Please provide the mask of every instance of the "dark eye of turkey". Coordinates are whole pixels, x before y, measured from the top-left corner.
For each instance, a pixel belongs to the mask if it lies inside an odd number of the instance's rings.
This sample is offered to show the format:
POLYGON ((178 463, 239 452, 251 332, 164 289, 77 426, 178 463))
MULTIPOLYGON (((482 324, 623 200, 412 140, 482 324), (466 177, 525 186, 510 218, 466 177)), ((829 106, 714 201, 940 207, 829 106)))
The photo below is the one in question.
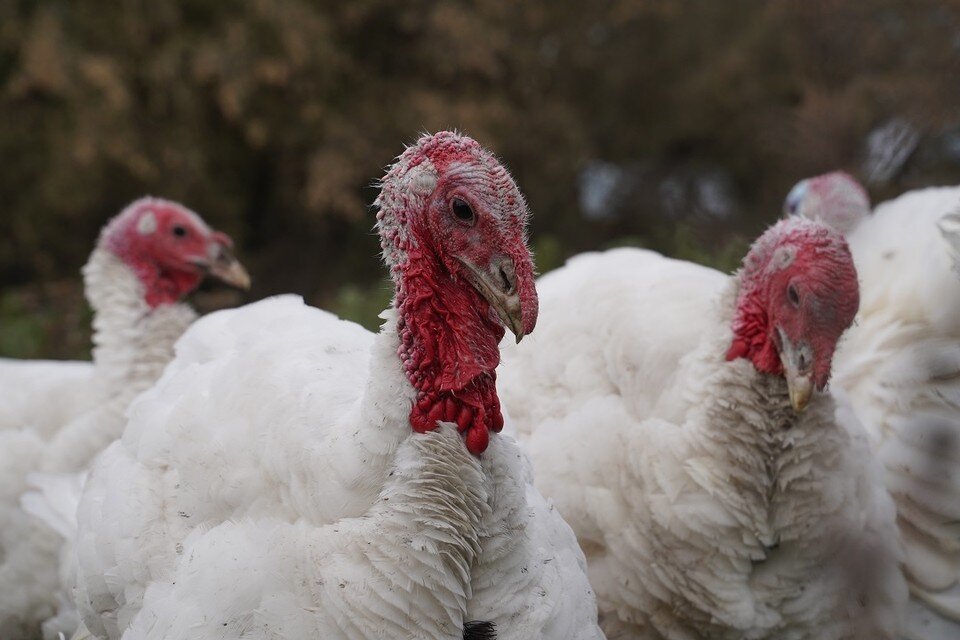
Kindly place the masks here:
POLYGON ((466 223, 471 223, 474 221, 475 215, 469 204, 461 198, 455 197, 451 202, 451 209, 455 217, 460 221, 466 223))
POLYGON ((187 235, 187 229, 181 225, 177 225, 172 228, 172 232, 174 236, 179 237, 183 237, 187 235))
POLYGON ((798 291, 796 287, 792 284, 788 286, 787 293, 789 301, 795 306, 799 306, 800 300, 800 296, 798 291))

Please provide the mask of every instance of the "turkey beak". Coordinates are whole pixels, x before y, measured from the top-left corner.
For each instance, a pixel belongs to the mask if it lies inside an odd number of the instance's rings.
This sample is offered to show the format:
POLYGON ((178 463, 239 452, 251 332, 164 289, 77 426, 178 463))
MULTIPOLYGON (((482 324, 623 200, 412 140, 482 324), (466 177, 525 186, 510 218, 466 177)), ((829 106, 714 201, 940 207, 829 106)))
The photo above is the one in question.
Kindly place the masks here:
POLYGON ((222 249, 210 264, 209 269, 209 274, 225 283, 244 290, 250 289, 251 280, 247 271, 228 249, 222 249))
POLYGON ((489 270, 483 270, 466 258, 458 257, 458 260, 467 268, 467 279, 487 301, 496 312, 503 323, 516 337, 518 344, 525 334, 520 294, 517 285, 516 269, 512 259, 503 255, 496 255, 490 262, 489 270))
POLYGON ((803 411, 811 399, 814 387, 812 377, 812 351, 809 346, 803 343, 794 344, 781 329, 778 329, 780 336, 780 356, 787 384, 791 406, 798 413, 803 411))
POLYGON ((249 274, 232 253, 232 242, 228 236, 219 232, 214 232, 213 240, 208 249, 208 259, 197 263, 209 275, 216 278, 229 285, 245 290, 249 289, 251 282, 249 274))

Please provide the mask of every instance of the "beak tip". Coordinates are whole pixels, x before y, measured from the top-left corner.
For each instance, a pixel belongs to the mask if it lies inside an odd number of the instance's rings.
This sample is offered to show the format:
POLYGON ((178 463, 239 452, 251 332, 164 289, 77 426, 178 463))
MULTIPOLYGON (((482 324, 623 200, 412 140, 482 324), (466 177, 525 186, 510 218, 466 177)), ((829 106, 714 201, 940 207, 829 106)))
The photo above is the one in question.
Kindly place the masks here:
POLYGON ((799 414, 807 407, 812 396, 812 389, 802 387, 790 393, 790 403, 795 412, 799 414))
POLYGON ((235 263, 229 272, 230 277, 225 279, 226 282, 244 291, 248 291, 251 285, 251 279, 248 273, 239 263, 235 263))
POLYGON ((519 344, 521 340, 525 337, 526 333, 522 320, 522 316, 518 314, 517 316, 511 316, 509 325, 510 331, 514 334, 516 343, 519 344))
POLYGON ((234 261, 225 267, 212 268, 210 272, 212 276, 227 284, 242 290, 249 291, 251 284, 251 279, 249 274, 243 266, 238 261, 234 261))

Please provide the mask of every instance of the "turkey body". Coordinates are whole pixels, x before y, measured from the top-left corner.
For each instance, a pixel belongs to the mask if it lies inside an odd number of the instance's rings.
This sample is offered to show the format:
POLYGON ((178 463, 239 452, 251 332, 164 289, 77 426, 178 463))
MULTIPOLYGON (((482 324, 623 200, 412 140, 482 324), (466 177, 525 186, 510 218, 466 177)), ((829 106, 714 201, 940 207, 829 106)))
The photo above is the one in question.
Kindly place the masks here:
POLYGON ((528 462, 512 439, 499 434, 502 423, 495 383, 499 341, 507 325, 519 338, 534 328, 537 312, 532 261, 525 242, 526 204, 512 179, 492 156, 467 137, 447 132, 423 138, 403 153, 382 183, 377 220, 385 259, 397 289, 378 335, 286 296, 211 315, 195 323, 177 344, 176 355, 156 385, 133 402, 124 434, 97 459, 78 508, 76 600, 87 631, 100 638, 403 638, 459 640, 494 628, 497 639, 595 639, 601 637, 583 556, 569 527, 532 487, 528 462))
POLYGON ((642 250, 620 249, 579 256, 538 281, 542 319, 537 333, 521 345, 504 347, 503 398, 532 457, 538 488, 553 501, 574 530, 587 557, 591 582, 597 593, 603 629, 609 638, 894 638, 905 596, 892 506, 861 426, 826 393, 815 393, 803 414, 792 411, 783 378, 757 372, 746 359, 726 360, 738 281, 718 272, 642 250))
POLYGON ((860 315, 836 354, 833 387, 845 394, 868 431, 874 447, 885 468, 886 485, 897 505, 898 522, 905 549, 905 570, 913 593, 905 632, 909 638, 944 639, 958 637, 960 629, 960 479, 956 471, 960 458, 960 287, 954 259, 960 206, 960 187, 916 190, 878 206, 846 235, 862 280, 860 315))
POLYGON ((16 430, 28 426, 44 438, 48 438, 60 427, 75 417, 92 409, 97 403, 103 391, 96 375, 94 366, 91 362, 42 360, 36 361, 0 358, 0 389, 4 389, 0 401, 0 431, 16 430))
POLYGON ((420 446, 408 423, 409 404, 396 399, 414 396, 399 366, 394 318, 379 336, 288 296, 206 316, 186 333, 161 381, 133 404, 125 434, 101 456, 89 480, 80 507, 78 600, 86 627, 98 637, 190 637, 189 629, 203 629, 201 637, 248 637, 457 638, 468 619, 494 622, 498 638, 588 638, 595 607, 574 535, 529 483, 529 469, 515 442, 496 435, 481 459, 460 455, 461 473, 477 475, 466 497, 448 497, 469 504, 470 553, 453 569, 433 565, 448 554, 421 531, 426 526, 414 518, 429 502, 399 517, 383 507, 401 503, 393 479, 423 475, 408 470, 405 449, 420 446), (250 589, 241 594, 202 582, 203 571, 192 578, 191 560, 202 557, 235 574, 250 589), (430 596, 411 600, 403 593, 413 586, 429 587, 430 596), (433 629, 424 620, 444 622, 433 629))
MULTIPOLYGON (((29 481, 30 473, 71 474, 83 471, 103 448, 121 434, 125 411, 131 399, 155 381, 172 355, 175 340, 196 316, 186 304, 171 305, 150 312, 142 299, 139 282, 113 255, 96 251, 87 267, 87 277, 95 296, 103 296, 101 311, 95 320, 97 362, 89 367, 77 367, 83 388, 69 387, 62 374, 64 369, 58 366, 58 387, 66 396, 90 394, 83 401, 70 405, 66 423, 56 424, 53 411, 45 411, 43 420, 0 432, 0 467, 3 471, 0 510, 3 555, 0 570, 0 636, 7 638, 35 638, 41 622, 54 616, 61 587, 59 563, 63 534, 22 510, 20 496, 33 488, 29 481), (73 410, 93 397, 95 405, 73 416, 73 410)), ((48 638, 71 630, 76 618, 69 612, 66 620, 51 627, 48 638)), ((14 366, 33 371, 43 365, 27 362, 14 366)), ((59 404, 55 395, 40 404, 50 407, 59 404)), ((40 386, 41 391, 52 387, 40 386)))
POLYGON ((1 423, 7 427, 0 431, 0 636, 6 640, 37 637, 41 628, 48 639, 73 632, 77 619, 61 576, 61 550, 72 543, 73 520, 82 474, 97 454, 122 433, 125 411, 133 398, 154 383, 173 354, 173 344, 197 315, 182 299, 207 272, 242 286, 249 278, 229 252, 230 238, 210 229, 196 214, 170 201, 146 198, 135 201, 106 225, 83 271, 85 292, 93 311, 93 363, 7 362, 0 363, 0 383, 11 382, 0 400, 1 423))
POLYGON ((0 638, 35 638, 40 621, 52 615, 53 593, 58 585, 55 563, 60 541, 55 533, 39 526, 20 509, 18 502, 22 493, 29 488, 27 475, 42 467, 44 450, 59 428, 80 416, 95 411, 97 403, 104 401, 108 393, 93 364, 80 362, 31 361, 1 359, 0 364, 0 500, 0 638))

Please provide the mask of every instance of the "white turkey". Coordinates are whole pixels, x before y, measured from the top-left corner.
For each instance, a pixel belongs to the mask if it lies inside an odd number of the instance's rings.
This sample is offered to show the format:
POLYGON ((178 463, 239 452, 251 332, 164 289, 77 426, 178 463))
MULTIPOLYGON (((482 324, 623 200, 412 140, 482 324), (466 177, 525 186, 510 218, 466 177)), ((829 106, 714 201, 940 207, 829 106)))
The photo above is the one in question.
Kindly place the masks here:
POLYGON ((828 380, 834 346, 857 312, 857 275, 842 236, 824 225, 805 220, 786 220, 770 228, 754 244, 734 277, 644 250, 620 249, 578 256, 538 281, 542 319, 536 335, 521 345, 505 347, 501 378, 505 405, 529 447, 538 486, 572 526, 586 554, 604 631, 610 639, 811 639, 894 638, 906 590, 898 568, 899 554, 893 505, 879 481, 881 473, 859 424, 821 391, 828 380))
POLYGON ((914 640, 944 640, 960 638, 960 356, 960 287, 956 258, 960 228, 960 187, 929 188, 910 192, 876 207, 872 214, 863 188, 846 173, 835 172, 802 181, 789 194, 785 204, 786 213, 819 219, 845 231, 862 284, 859 316, 836 354, 833 387, 844 392, 868 432, 886 471, 886 484, 897 505, 899 526, 905 548, 905 568, 912 595, 904 634, 914 640))
MULTIPOLYGON (((248 275, 231 254, 231 240, 224 234, 210 229, 199 216, 177 203, 148 197, 132 203, 106 225, 83 271, 86 295, 94 311, 93 364, 7 361, 0 364, 0 380, 11 385, 3 389, 3 407, 15 406, 18 423, 0 432, 0 639, 36 638, 41 621, 53 615, 58 585, 58 553, 63 540, 60 533, 23 512, 19 502, 31 472, 54 474, 79 472, 122 431, 123 414, 132 398, 155 382, 173 353, 173 344, 196 315, 183 299, 208 274, 237 286, 248 286, 248 275)), ((76 490, 77 482, 48 476, 58 488, 76 490)), ((54 496, 53 508, 66 501, 65 512, 78 495, 54 496)), ((63 626, 54 625, 47 635, 71 628, 68 619, 63 626)))
POLYGON ((286 296, 211 315, 195 324, 177 344, 177 354, 157 385, 133 404, 123 437, 104 452, 93 468, 79 507, 77 602, 87 631, 97 638, 445 639, 601 639, 582 554, 569 528, 531 485, 528 463, 513 440, 498 433, 503 423, 494 378, 505 324, 520 338, 533 328, 538 314, 532 263, 525 241, 527 205, 508 172, 471 138, 446 132, 424 137, 403 153, 383 180, 377 219, 384 257, 396 285, 396 298, 378 335, 286 296))
POLYGON ((0 358, 0 389, 4 390, 0 396, 0 432, 22 428, 27 424, 38 433, 48 436, 75 417, 95 407, 102 391, 93 363, 78 361, 26 360, 0 358), (49 398, 56 398, 58 402, 50 402, 49 398))

